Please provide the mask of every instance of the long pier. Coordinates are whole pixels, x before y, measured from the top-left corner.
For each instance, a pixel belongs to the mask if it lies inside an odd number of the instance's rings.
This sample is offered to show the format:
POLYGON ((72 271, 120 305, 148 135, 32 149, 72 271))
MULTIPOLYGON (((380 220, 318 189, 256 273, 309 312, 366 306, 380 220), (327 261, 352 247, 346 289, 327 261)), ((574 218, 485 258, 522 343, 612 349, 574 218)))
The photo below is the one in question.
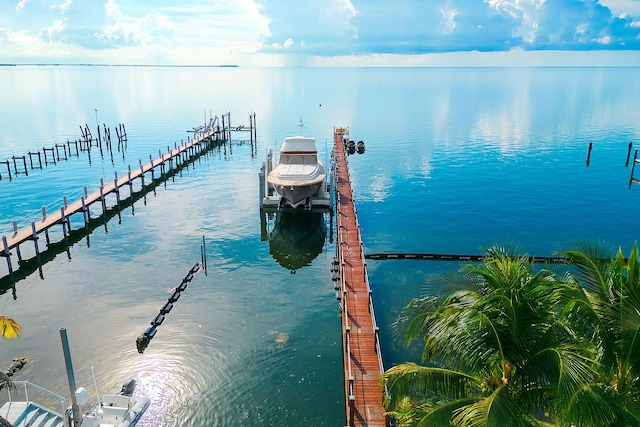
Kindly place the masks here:
POLYGON ((375 317, 371 289, 369 284, 360 231, 353 199, 343 136, 347 129, 339 128, 334 130, 334 176, 336 181, 337 239, 337 257, 333 263, 339 274, 343 339, 346 409, 347 426, 359 426, 382 427, 388 425, 383 404, 384 391, 379 378, 384 371, 380 347, 379 330, 375 317))
POLYGON ((19 253, 19 246, 28 241, 33 241, 37 257, 40 252, 38 241, 39 235, 43 233, 47 234, 49 229, 57 225, 61 225, 64 238, 66 239, 70 232, 70 216, 81 212, 86 227, 90 219, 89 206, 100 201, 103 213, 107 211, 106 200, 107 195, 115 194, 118 205, 120 201, 120 192, 123 187, 129 187, 129 193, 133 195, 133 183, 135 179, 140 179, 144 188, 145 184, 145 175, 151 173, 151 179, 155 180, 156 168, 160 167, 160 174, 165 173, 166 164, 168 163, 170 169, 180 164, 196 153, 211 140, 219 138, 221 134, 219 126, 209 125, 198 129, 193 138, 179 146, 175 145, 174 149, 167 147, 167 153, 159 152, 159 157, 155 159, 151 155, 149 163, 144 164, 140 160, 140 166, 132 170, 130 166, 126 175, 121 177, 115 176, 113 181, 106 183, 101 179, 100 187, 91 193, 84 189, 84 194, 80 199, 70 203, 64 202, 60 209, 48 214, 43 206, 41 220, 31 222, 29 226, 19 229, 16 222, 13 223, 14 233, 8 236, 2 235, 2 249, 0 256, 6 257, 9 274, 13 275, 13 266, 11 260, 11 252, 14 248, 19 253))

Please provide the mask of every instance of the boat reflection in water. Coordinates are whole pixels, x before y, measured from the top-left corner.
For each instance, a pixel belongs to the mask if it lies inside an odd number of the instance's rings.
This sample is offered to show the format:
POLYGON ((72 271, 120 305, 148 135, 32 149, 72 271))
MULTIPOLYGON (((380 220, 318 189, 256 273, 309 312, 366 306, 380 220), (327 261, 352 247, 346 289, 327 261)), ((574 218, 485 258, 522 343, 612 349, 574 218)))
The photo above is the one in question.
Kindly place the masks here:
POLYGON ((291 274, 295 274, 296 270, 309 265, 322 252, 326 236, 326 226, 323 213, 288 209, 281 209, 274 213, 262 213, 262 240, 269 240, 270 253, 277 263, 291 272, 291 274), (267 224, 267 215, 271 220, 275 216, 273 229, 269 232, 267 224))

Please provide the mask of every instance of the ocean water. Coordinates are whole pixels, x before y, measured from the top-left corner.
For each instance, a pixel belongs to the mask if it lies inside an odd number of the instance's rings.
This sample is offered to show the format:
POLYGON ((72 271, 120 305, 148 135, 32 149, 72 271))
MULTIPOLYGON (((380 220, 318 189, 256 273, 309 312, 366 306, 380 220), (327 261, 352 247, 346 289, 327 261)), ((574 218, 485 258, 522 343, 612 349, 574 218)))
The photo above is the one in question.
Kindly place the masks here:
MULTIPOLYGON (((68 395, 58 328, 68 329, 77 383, 92 390, 91 367, 95 367, 99 389, 110 392, 131 376, 138 381, 137 393, 150 396, 153 402, 139 426, 344 425, 343 367, 339 310, 329 269, 335 250, 331 216, 301 219, 261 217, 258 200, 258 171, 267 153, 304 123, 303 134, 316 136, 322 159, 329 159, 334 127, 349 127, 353 139, 366 141, 366 152, 348 159, 365 252, 416 252, 475 254, 494 244, 519 247, 523 253, 545 257, 581 241, 599 241, 627 252, 637 239, 640 186, 630 182, 632 163, 626 164, 629 142, 633 153, 640 140, 640 74, 637 69, 613 68, 352 69, 266 68, 41 67, 0 67, 0 161, 80 138, 80 126, 109 126, 114 141, 116 125, 124 123, 129 137, 125 149, 85 152, 7 180, 6 167, 0 163, 0 234, 11 234, 13 220, 22 228, 40 216, 42 205, 49 211, 59 208, 64 196, 74 201, 86 187, 93 192, 101 179, 109 180, 187 138, 191 129, 230 111, 232 127, 248 124, 248 115, 256 113, 257 141, 252 144, 247 133, 234 132, 232 143, 211 151, 161 183, 68 247, 55 249, 40 268, 28 262, 15 284, 8 280, 5 262, 0 259, 0 314, 15 317, 25 329, 21 339, 2 342, 0 368, 8 367, 13 357, 28 356, 29 362, 16 376, 68 395), (136 352, 135 341, 200 255, 204 239, 209 271, 197 274, 143 354, 136 352)), ((367 261, 386 367, 418 357, 415 349, 405 349, 395 341, 391 325, 403 305, 422 293, 439 294, 432 278, 459 270, 460 263, 423 261, 367 261)), ((34 257, 32 246, 21 246, 22 259, 34 257)), ((50 240, 61 240, 61 230, 53 229, 50 240)), ((79 229, 83 219, 77 215, 72 225, 79 229)))

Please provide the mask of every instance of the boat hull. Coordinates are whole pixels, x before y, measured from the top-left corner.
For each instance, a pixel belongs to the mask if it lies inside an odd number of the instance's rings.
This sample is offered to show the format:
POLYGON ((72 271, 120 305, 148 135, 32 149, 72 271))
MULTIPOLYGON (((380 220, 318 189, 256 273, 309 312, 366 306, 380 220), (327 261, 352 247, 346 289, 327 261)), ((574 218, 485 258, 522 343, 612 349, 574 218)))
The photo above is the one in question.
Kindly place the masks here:
POLYGON ((296 208, 304 204, 317 193, 323 181, 320 181, 315 183, 303 185, 288 185, 286 184, 274 185, 275 190, 291 207, 296 208))

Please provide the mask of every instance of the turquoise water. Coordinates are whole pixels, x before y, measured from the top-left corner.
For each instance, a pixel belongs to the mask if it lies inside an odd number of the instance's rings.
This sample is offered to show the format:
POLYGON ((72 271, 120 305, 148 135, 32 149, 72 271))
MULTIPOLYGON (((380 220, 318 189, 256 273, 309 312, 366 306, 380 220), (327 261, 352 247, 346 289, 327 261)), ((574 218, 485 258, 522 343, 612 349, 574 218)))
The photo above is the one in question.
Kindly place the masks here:
MULTIPOLYGON (((138 393, 149 395, 153 403, 139 426, 344 425, 344 401, 339 309, 330 278, 330 264, 335 251, 328 214, 322 217, 317 228, 266 219, 270 242, 262 229, 258 203, 258 171, 266 155, 303 120, 305 134, 316 136, 322 158, 328 158, 334 126, 349 126, 353 137, 366 141, 366 153, 349 157, 353 189, 366 253, 393 252, 475 253, 495 243, 517 246, 531 255, 548 256, 578 241, 602 241, 627 252, 636 239, 640 186, 629 186, 630 166, 625 166, 628 144, 640 141, 640 77, 637 69, 320 69, 73 67, 4 67, 0 69, 0 161, 79 137, 79 125, 107 124, 115 140, 115 126, 124 122, 129 138, 124 152, 81 154, 8 181, 0 163, 0 234, 10 234, 15 219, 21 227, 38 217, 42 205, 55 210, 65 195, 74 200, 85 187, 97 189, 100 178, 110 179, 185 138, 210 116, 231 112, 232 125, 248 124, 248 114, 257 113, 257 143, 252 147, 246 133, 234 133, 234 144, 211 152, 148 194, 25 278, 0 295, 0 314, 14 316, 25 328, 22 339, 3 342, 0 353, 7 367, 12 357, 27 356, 30 363, 17 375, 67 395, 58 328, 67 327, 78 383, 92 390, 90 367, 94 365, 102 392, 117 388, 129 376, 138 379, 138 393), (199 256, 203 235, 207 247, 208 275, 197 274, 144 353, 139 355, 134 342, 199 256), (301 263, 285 254, 289 242, 297 241, 310 260, 301 263), (586 163, 589 142, 593 146, 588 167, 586 163)), ((432 277, 461 268, 457 263, 414 261, 368 261, 386 366, 417 357, 394 342, 390 326, 402 306, 421 292, 439 293, 430 285, 432 277)), ((34 254, 27 243, 21 248, 24 259, 34 254)), ((61 230, 52 231, 52 240, 61 239, 61 230)), ((2 260, 0 278, 8 273, 2 260)))

